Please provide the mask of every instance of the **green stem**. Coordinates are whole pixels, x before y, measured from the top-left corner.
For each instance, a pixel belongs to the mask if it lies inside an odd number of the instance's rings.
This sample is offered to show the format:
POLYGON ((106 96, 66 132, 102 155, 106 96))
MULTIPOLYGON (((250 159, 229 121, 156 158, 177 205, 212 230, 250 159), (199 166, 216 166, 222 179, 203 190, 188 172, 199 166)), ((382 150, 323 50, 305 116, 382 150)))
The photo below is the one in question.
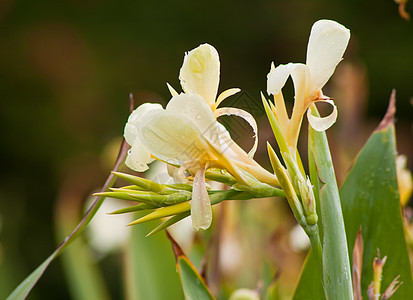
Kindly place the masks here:
POLYGON ((307 231, 308 236, 309 236, 312 249, 317 258, 320 268, 322 267, 322 255, 323 251, 320 237, 318 225, 317 224, 312 226, 313 227, 314 227, 311 231, 307 231))
MULTIPOLYGON (((330 152, 327 139, 325 132, 318 132, 309 127, 309 142, 311 151, 317 168, 317 172, 321 185, 319 192, 320 202, 320 209, 323 228, 323 249, 322 253, 323 273, 323 283, 326 296, 327 299, 353 300, 353 296, 351 274, 344 222, 341 207, 339 193, 330 152)), ((313 104, 311 110, 314 115, 318 117, 318 112, 313 104)))

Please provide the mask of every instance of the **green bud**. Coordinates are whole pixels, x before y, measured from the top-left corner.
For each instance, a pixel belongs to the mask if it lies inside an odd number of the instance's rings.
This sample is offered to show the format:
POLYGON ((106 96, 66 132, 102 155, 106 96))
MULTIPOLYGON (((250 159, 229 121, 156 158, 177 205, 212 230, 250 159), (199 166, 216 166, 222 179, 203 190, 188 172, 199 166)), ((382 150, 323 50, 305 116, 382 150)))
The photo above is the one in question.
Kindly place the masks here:
POLYGON ((268 152, 273 169, 285 194, 288 202, 293 212, 295 217, 301 226, 305 225, 305 217, 302 206, 297 196, 290 178, 287 174, 287 170, 282 166, 275 152, 268 142, 267 144, 268 152))
POLYGON ((307 222, 309 225, 313 225, 317 223, 318 219, 316 208, 315 195, 314 197, 313 187, 309 178, 307 177, 307 181, 303 181, 299 180, 298 183, 300 191, 302 203, 305 211, 307 222))

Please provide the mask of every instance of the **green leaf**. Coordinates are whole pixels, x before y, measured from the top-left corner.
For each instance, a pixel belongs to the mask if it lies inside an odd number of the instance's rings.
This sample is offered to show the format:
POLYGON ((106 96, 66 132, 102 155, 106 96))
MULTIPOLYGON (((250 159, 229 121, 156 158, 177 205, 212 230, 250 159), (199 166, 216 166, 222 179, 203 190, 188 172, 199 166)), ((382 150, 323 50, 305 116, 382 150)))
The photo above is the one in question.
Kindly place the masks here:
POLYGON ((146 215, 145 215, 127 225, 133 225, 140 224, 145 222, 154 220, 170 216, 187 211, 189 211, 191 207, 190 206, 189 202, 187 201, 188 202, 184 202, 176 204, 170 206, 162 207, 146 215))
MULTIPOLYGON (((64 241, 47 259, 19 284, 13 292, 9 296, 6 300, 18 300, 25 299, 43 274, 52 261, 62 253, 85 229, 102 204, 105 198, 103 197, 97 197, 96 199, 82 219, 72 232, 64 241)), ((129 147, 123 139, 113 171, 115 171, 119 169, 126 156, 129 147)), ((102 193, 105 191, 114 184, 116 180, 113 174, 110 174, 107 179, 102 189, 102 193)))
MULTIPOLYGON (((125 267, 126 271, 125 278, 126 292, 125 299, 144 300, 149 299, 153 300, 176 299, 183 299, 183 295, 175 265, 174 255, 170 250, 170 244, 167 238, 164 234, 157 234, 146 238, 145 235, 155 226, 161 223, 159 220, 154 221, 130 228, 131 232, 131 243, 125 247, 126 258, 125 267)), ((139 212, 136 216, 141 216, 143 212, 139 212)))
POLYGON ((361 287, 363 297, 367 298, 367 287, 373 279, 372 262, 379 248, 381 256, 387 256, 387 260, 383 270, 382 293, 396 276, 400 274, 400 280, 404 282, 391 298, 392 300, 401 299, 408 299, 413 295, 412 276, 405 239, 399 198, 395 160, 396 151, 393 126, 391 125, 374 133, 358 156, 355 164, 342 187, 341 192, 349 245, 349 249, 353 249, 357 233, 361 226, 364 245, 364 254, 361 287))
POLYGON ((302 272, 295 292, 293 298, 295 300, 314 300, 312 299, 322 300, 326 299, 324 293, 322 282, 322 275, 321 270, 319 266, 317 257, 311 250, 306 258, 302 272))
MULTIPOLYGON (((100 299, 105 300, 110 299, 109 292, 95 254, 92 250, 90 246, 82 236, 79 236, 66 251, 61 254, 60 260, 67 284, 69 290, 73 299, 100 299)), ((81 198, 74 202, 73 195, 62 195, 56 203, 55 216, 55 224, 56 238, 58 241, 64 239, 76 226, 78 221, 81 216, 80 213, 82 210, 83 202, 81 198)))
POLYGON ((170 218, 159 225, 146 235, 146 237, 148 237, 164 229, 165 229, 190 215, 190 213, 189 211, 185 211, 187 212, 180 213, 170 218))
POLYGON ((177 269, 179 273, 184 294, 185 294, 185 299, 190 300, 213 300, 214 298, 209 290, 206 285, 204 280, 193 265, 185 255, 179 245, 167 231, 166 232, 168 237, 171 242, 176 261, 177 269))
POLYGON ((262 93, 261 92, 261 96, 265 111, 270 124, 277 142, 279 146, 281 153, 285 153, 285 152, 289 153, 289 147, 287 143, 279 126, 279 124, 276 116, 274 112, 270 107, 268 103, 269 103, 266 99, 262 93))
POLYGON ((198 273, 193 265, 189 261, 186 257, 180 256, 178 259, 178 269, 181 279, 182 286, 186 299, 202 300, 205 299, 214 299, 213 297, 207 288, 203 280, 198 273))
POLYGON ((129 174, 118 172, 112 172, 115 176, 124 180, 141 188, 146 191, 152 191, 156 193, 163 194, 168 194, 176 191, 172 189, 165 186, 149 180, 129 174))
MULTIPOLYGON (((380 249, 381 256, 387 255, 387 261, 383 270, 382 293, 396 276, 400 274, 400 280, 404 282, 391 298, 392 300, 401 299, 409 299, 413 294, 412 277, 404 234, 399 200, 395 162, 396 151, 395 146, 394 129, 391 118, 386 115, 378 130, 374 132, 358 155, 340 191, 343 214, 345 222, 349 252, 352 253, 357 233, 361 226, 364 245, 364 255, 361 286, 363 297, 367 299, 367 287, 373 279, 372 268, 372 262, 377 253, 377 249, 380 249)), ((316 261, 315 257, 311 253, 308 257, 293 299, 326 299, 322 296, 321 273, 314 268, 316 261)))
POLYGON ((138 205, 126 207, 109 213, 114 215, 119 214, 121 214, 133 212, 145 210, 152 210, 157 208, 157 207, 149 205, 145 203, 139 203, 138 205))
POLYGON ((25 299, 31 290, 43 274, 46 269, 57 255, 58 250, 57 250, 51 255, 38 267, 23 281, 16 288, 8 297, 7 300, 16 300, 25 299))
POLYGON ((75 299, 93 299, 106 300, 110 298, 107 286, 102 273, 97 263, 97 259, 90 246, 86 243, 82 237, 80 237, 62 254, 60 258, 67 283, 69 289, 74 300, 75 299))

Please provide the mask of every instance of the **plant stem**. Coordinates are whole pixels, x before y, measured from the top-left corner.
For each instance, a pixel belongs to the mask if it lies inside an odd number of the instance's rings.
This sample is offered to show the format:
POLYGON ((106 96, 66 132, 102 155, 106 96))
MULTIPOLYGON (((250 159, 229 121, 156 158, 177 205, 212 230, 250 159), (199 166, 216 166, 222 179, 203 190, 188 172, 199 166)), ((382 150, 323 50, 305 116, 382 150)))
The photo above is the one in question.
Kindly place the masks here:
MULTIPOLYGON (((320 201, 320 207, 323 230, 323 249, 322 253, 323 273, 323 283, 326 296, 327 299, 353 300, 353 296, 351 274, 344 222, 341 207, 339 194, 330 152, 327 139, 325 132, 317 132, 309 126, 309 139, 310 147, 317 168, 317 172, 321 185, 319 193, 320 201)), ((319 116, 316 108, 313 104, 311 108, 313 115, 319 116)))

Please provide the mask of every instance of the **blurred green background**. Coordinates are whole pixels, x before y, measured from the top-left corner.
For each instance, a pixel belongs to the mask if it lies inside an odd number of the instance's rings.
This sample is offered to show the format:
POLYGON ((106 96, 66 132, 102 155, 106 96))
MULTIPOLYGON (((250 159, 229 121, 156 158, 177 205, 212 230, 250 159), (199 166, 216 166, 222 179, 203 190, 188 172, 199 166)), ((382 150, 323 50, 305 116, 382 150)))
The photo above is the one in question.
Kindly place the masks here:
MULTIPOLYGON (((325 18, 336 20, 351 29, 352 37, 343 63, 338 67, 336 75, 325 88, 326 94, 335 97, 340 112, 338 122, 329 134, 338 145, 342 136, 346 142, 347 155, 336 149, 339 180, 348 168, 352 157, 385 112, 391 90, 397 89, 397 129, 399 152, 409 156, 408 165, 412 167, 413 73, 413 23, 399 17, 397 4, 391 0, 371 1, 348 0, 232 1, 146 1, 68 0, 57 1, 0 0, 0 163, 0 298, 6 296, 17 284, 55 249, 54 216, 57 203, 71 197, 82 200, 102 185, 112 165, 111 146, 123 133, 123 128, 128 116, 128 96, 133 92, 136 104, 148 101, 166 103, 169 98, 166 81, 180 91, 178 76, 184 53, 207 41, 216 47, 221 57, 221 81, 219 91, 239 86, 259 105, 259 91, 266 91, 266 77, 271 63, 304 62, 306 46, 311 25, 318 19, 325 18)), ((59 262, 54 262, 34 290, 31 299, 70 299, 59 262)), ((113 265, 122 264, 119 254, 105 259, 102 267, 110 270, 106 276, 112 295, 119 295, 122 288, 119 270, 113 271, 113 265)), ((265 146, 267 123, 259 113, 261 146, 265 146)), ((66 207, 68 215, 72 209, 80 214, 82 203, 75 203, 66 207)), ((263 147, 257 160, 266 163, 263 147)), ((413 12, 413 3, 407 3, 407 11, 413 12)))

